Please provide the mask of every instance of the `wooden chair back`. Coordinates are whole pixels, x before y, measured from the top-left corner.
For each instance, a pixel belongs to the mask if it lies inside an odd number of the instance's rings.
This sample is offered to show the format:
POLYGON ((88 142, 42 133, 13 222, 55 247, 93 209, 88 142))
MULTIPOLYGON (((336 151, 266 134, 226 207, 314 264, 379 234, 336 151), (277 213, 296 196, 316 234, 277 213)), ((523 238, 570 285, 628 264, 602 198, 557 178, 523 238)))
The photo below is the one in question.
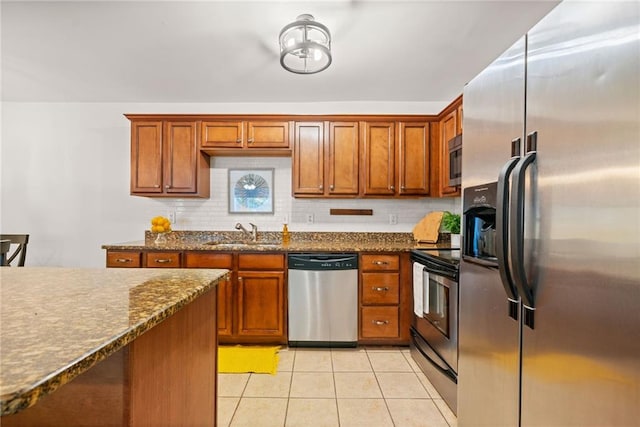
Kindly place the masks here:
POLYGON ((7 258, 8 253, 10 249, 11 241, 9 240, 0 240, 0 266, 4 266, 6 264, 7 258))
POLYGON ((0 241, 9 241, 10 246, 16 245, 12 252, 11 249, 7 250, 6 254, 1 265, 4 266, 11 266, 11 263, 18 257, 16 266, 24 266, 26 257, 27 246, 29 239, 29 234, 0 234, 0 241))

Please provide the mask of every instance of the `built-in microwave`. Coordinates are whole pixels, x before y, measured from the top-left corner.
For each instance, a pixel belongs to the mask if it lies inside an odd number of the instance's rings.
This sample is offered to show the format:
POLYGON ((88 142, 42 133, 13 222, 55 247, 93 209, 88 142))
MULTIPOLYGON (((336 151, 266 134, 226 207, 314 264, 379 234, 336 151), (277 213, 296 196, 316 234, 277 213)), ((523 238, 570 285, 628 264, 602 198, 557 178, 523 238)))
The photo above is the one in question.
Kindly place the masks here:
POLYGON ((462 134, 459 134, 448 142, 449 164, 449 181, 448 185, 451 187, 461 186, 462 162, 462 134))

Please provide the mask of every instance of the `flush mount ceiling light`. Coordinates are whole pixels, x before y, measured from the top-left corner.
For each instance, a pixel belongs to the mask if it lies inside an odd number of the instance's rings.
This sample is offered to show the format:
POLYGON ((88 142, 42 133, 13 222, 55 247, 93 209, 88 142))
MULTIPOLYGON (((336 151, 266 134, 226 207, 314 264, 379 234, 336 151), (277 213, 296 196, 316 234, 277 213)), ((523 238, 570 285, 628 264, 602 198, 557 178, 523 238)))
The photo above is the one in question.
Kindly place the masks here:
POLYGON ((320 23, 315 21, 314 17, 308 13, 297 16, 297 20, 285 26, 280 33, 279 39, 280 47, 280 63, 287 70, 294 73, 303 74, 311 74, 319 72, 325 69, 331 64, 332 60, 330 48, 331 40, 331 36, 327 27, 320 23))

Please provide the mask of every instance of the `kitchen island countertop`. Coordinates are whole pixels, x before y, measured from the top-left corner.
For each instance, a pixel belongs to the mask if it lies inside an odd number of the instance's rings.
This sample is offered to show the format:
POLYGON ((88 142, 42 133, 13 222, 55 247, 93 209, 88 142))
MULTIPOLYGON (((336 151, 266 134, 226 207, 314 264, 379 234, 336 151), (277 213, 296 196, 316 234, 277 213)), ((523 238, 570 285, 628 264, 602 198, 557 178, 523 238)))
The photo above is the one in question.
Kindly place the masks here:
POLYGON ((41 397, 52 392, 132 341, 208 291, 227 275, 227 270, 213 269, 187 270, 183 269, 139 270, 26 267, 0 269, 1 287, 0 383, 1 415, 12 414, 31 406, 41 397))

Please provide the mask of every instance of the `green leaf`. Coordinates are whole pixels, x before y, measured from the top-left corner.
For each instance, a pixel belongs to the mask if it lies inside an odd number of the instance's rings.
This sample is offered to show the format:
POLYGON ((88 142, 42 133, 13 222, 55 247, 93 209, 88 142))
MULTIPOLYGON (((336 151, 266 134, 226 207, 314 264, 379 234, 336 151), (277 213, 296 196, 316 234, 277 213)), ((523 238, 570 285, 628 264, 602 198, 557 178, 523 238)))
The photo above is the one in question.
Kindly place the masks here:
POLYGON ((460 226, 461 218, 459 214, 456 214, 446 211, 443 216, 442 223, 442 227, 441 225, 443 231, 448 231, 453 234, 460 234, 460 226))

